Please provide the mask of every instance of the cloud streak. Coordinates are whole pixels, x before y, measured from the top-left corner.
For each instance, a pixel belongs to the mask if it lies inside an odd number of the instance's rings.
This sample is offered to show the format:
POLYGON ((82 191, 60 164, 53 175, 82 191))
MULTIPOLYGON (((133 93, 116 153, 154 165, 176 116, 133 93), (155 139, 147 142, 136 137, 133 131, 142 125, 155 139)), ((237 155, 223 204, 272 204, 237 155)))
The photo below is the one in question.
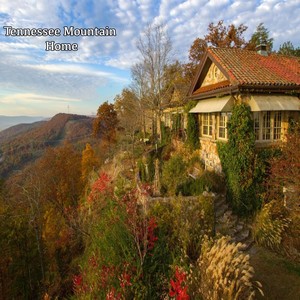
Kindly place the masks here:
POLYGON ((69 103, 74 102, 79 102, 80 100, 81 99, 77 99, 58 97, 41 95, 30 93, 15 93, 17 94, 12 94, 4 96, 0 101, 0 103, 11 104, 15 104, 19 102, 29 102, 33 103, 38 102, 44 103, 59 102, 65 102, 69 103))

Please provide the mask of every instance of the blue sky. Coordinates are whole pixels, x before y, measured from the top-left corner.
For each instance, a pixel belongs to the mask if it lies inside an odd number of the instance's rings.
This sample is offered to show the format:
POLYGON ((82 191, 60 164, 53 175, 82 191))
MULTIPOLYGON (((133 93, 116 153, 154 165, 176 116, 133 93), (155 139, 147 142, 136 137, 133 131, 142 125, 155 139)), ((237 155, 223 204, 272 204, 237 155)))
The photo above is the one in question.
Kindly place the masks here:
POLYGON ((67 112, 79 114, 95 114, 100 104, 106 100, 113 101, 114 97, 126 86, 130 84, 130 67, 140 58, 135 44, 140 34, 149 23, 165 23, 173 44, 173 58, 183 61, 187 60, 188 51, 194 39, 205 35, 208 24, 223 19, 226 25, 233 23, 237 25, 242 23, 248 26, 245 37, 249 38, 259 23, 263 22, 270 32, 270 36, 274 38, 274 48, 278 49, 280 44, 289 40, 296 46, 300 46, 300 0, 288 0, 284 1, 272 0, 255 1, 229 0, 162 0, 158 1, 148 0, 113 0, 109 1, 97 0, 0 0, 0 115, 23 115, 48 117, 60 112, 67 112), (72 26, 80 28, 111 27, 116 28, 117 36, 105 37, 63 37, 27 37, 5 36, 4 26, 11 26, 15 28, 59 28, 63 31, 63 26, 72 26), (58 43, 78 43, 79 50, 75 52, 45 52, 45 41, 53 40, 58 43))

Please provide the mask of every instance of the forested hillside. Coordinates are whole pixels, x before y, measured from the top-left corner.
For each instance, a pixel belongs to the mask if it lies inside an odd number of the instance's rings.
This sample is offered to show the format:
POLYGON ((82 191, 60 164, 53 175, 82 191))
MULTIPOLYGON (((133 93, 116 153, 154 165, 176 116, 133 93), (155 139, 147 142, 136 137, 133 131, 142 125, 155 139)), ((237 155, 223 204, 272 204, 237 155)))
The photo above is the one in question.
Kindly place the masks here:
POLYGON ((27 124, 17 125, 0 132, 0 153, 1 157, 0 170, 0 178, 6 178, 12 171, 22 169, 23 166, 33 161, 42 155, 47 147, 54 147, 67 142, 84 145, 90 139, 92 132, 92 123, 93 119, 89 117, 77 115, 62 114, 58 114, 48 121, 44 121, 31 124, 27 124))

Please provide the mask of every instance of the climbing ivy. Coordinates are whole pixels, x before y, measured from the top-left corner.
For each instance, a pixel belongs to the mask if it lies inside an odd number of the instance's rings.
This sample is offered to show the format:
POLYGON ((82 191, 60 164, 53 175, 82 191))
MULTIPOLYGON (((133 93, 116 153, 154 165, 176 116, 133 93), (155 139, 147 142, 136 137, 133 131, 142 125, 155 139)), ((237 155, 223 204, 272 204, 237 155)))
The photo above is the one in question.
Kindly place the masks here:
POLYGON ((198 149, 200 144, 199 143, 199 126, 197 116, 196 114, 189 113, 189 111, 198 103, 195 101, 189 101, 185 107, 185 111, 187 114, 187 136, 186 145, 192 150, 198 149))
POLYGON ((166 127, 164 122, 161 122, 161 145, 165 145, 169 143, 170 141, 171 136, 170 133, 170 129, 167 127, 166 127))
POLYGON ((255 152, 255 136, 253 128, 253 121, 251 115, 250 107, 243 103, 234 106, 231 118, 228 124, 228 143, 218 143, 218 150, 223 170, 225 174, 227 186, 227 198, 236 212, 240 214, 249 214, 259 207, 260 203, 259 197, 256 194, 256 186, 257 182, 255 176, 256 155, 255 152))

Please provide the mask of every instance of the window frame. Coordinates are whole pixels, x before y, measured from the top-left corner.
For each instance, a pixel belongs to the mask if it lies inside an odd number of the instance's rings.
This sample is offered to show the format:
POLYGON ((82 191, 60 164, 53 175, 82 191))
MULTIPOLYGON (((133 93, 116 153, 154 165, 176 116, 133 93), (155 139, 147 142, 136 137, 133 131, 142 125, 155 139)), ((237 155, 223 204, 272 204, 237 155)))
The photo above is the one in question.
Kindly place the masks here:
POLYGON ((202 136, 211 137, 212 137, 213 133, 213 117, 211 113, 203 113, 201 117, 201 132, 202 136), (207 133, 204 133, 204 129, 206 128, 207 133), (205 118, 206 117, 208 118, 205 118))
POLYGON ((228 129, 227 124, 228 126, 228 122, 230 119, 231 113, 221 112, 220 112, 218 116, 217 131, 217 139, 223 140, 227 140, 228 138, 228 129), (223 129, 224 131, 224 135, 226 136, 220 136, 220 129, 223 129), (221 118, 224 118, 224 124, 221 125, 221 118))

